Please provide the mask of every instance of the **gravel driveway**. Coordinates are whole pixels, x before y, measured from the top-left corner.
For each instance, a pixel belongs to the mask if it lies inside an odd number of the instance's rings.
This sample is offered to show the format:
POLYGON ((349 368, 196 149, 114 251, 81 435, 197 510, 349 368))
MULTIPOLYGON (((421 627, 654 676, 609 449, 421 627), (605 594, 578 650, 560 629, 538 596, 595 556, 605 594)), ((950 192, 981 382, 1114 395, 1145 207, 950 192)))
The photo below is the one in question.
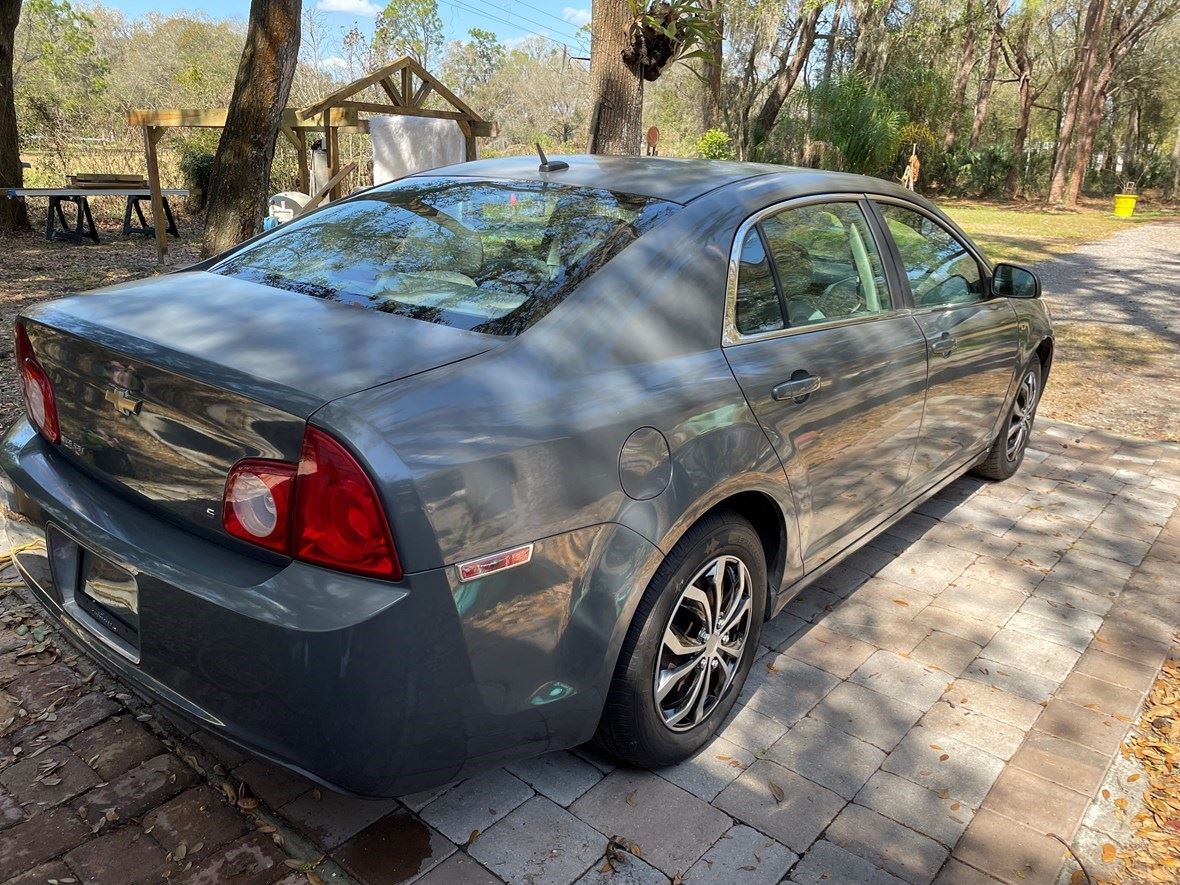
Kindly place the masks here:
POLYGON ((1058 332, 1057 358, 1041 409, 1041 415, 1150 439, 1180 439, 1180 418, 1174 405, 1180 401, 1180 223, 1161 223, 1132 228, 1103 241, 1082 245, 1078 250, 1037 266, 1058 332))

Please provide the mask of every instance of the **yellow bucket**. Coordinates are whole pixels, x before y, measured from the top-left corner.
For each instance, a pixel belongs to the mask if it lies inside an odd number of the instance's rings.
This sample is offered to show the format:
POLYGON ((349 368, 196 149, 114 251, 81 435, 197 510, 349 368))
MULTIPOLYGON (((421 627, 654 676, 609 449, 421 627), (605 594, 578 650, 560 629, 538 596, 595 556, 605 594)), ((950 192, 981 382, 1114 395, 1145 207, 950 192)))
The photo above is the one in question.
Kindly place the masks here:
POLYGON ((1126 218, 1132 216, 1137 202, 1137 195, 1133 194, 1116 194, 1114 197, 1114 216, 1126 218))

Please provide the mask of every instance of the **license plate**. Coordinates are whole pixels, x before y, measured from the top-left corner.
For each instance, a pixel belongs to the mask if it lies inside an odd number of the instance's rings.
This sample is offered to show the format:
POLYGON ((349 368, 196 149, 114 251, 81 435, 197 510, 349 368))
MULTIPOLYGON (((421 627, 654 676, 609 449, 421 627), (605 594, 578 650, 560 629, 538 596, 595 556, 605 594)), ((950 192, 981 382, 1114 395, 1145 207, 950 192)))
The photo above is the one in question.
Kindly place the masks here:
POLYGON ((82 547, 81 552, 81 571, 82 579, 76 590, 75 599, 80 608, 101 625, 127 643, 137 648, 139 643, 138 588, 135 576, 128 570, 82 547))

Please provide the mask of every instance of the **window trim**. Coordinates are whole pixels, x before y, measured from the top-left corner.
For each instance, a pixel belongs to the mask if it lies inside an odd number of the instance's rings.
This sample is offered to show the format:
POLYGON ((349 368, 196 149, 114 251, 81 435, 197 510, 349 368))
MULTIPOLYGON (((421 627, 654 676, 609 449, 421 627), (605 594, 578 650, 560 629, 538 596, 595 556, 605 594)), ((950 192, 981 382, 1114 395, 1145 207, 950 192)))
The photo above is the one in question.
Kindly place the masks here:
POLYGON ((871 205, 882 235, 887 240, 889 252, 898 271, 899 282, 904 288, 914 316, 921 316, 936 312, 985 304, 995 299, 990 282, 994 272, 992 266, 966 234, 954 227, 952 223, 926 208, 907 200, 890 195, 868 194, 866 199, 871 205), (917 306, 914 295, 900 250, 888 228, 887 221, 878 203, 891 204, 927 218, 954 240, 974 259, 979 269, 984 288, 983 296, 974 301, 945 304, 917 306))
MULTIPOLYGON (((746 218, 737 229, 730 251, 723 320, 722 343, 723 347, 797 335, 832 328, 855 325, 897 315, 910 310, 909 304, 899 304, 898 280, 889 265, 896 262, 890 240, 883 244, 876 211, 868 212, 863 204, 872 200, 872 194, 843 192, 795 197, 766 206, 746 218), (749 334, 741 333, 736 324, 736 302, 741 250, 749 231, 756 227, 765 247, 765 239, 759 224, 768 217, 792 209, 837 202, 856 204, 861 212, 882 262, 882 267, 892 306, 889 310, 862 316, 850 317, 799 326, 791 326, 784 302, 785 298, 771 252, 766 249, 783 313, 784 328, 749 334)), ((908 286, 904 291, 908 295, 908 286)))

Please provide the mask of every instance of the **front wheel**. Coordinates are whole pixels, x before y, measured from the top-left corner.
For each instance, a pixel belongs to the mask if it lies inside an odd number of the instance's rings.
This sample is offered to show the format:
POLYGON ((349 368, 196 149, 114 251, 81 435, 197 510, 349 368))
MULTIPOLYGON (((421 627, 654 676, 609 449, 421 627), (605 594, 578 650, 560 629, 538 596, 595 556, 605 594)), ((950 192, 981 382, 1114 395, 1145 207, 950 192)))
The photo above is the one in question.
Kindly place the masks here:
POLYGON ((652 767, 674 764, 692 755, 711 739, 732 707, 744 683, 757 648, 767 597, 766 563, 758 533, 748 521, 736 513, 722 512, 708 516, 689 530, 658 569, 641 600, 624 642, 596 737, 597 744, 619 759, 634 765, 652 767))
POLYGON ((1014 475, 1022 463, 1030 438, 1041 391, 1041 368, 1039 360, 1034 357, 1022 375, 1013 402, 999 434, 995 440, 986 460, 974 469, 977 474, 993 480, 1004 480, 1014 475))

